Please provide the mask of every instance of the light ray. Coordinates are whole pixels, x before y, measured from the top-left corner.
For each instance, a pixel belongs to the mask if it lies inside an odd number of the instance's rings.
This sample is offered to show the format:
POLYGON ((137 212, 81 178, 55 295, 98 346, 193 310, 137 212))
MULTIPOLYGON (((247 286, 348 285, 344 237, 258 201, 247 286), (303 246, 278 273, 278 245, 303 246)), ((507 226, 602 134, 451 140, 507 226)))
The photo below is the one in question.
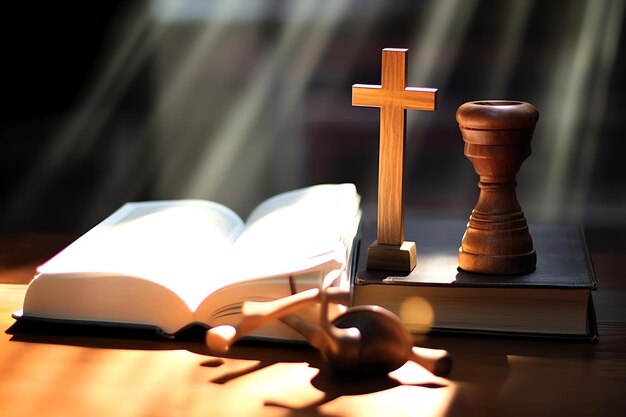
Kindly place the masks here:
POLYGON ((549 101, 543 114, 548 116, 543 124, 547 124, 543 137, 551 139, 554 144, 550 152, 550 157, 542 202, 541 221, 573 220, 571 211, 565 210, 570 171, 574 165, 576 147, 580 145, 579 135, 582 117, 585 110, 589 92, 588 77, 592 70, 593 58, 603 39, 601 35, 605 24, 603 17, 607 2, 600 0, 587 2, 576 45, 572 57, 565 56, 557 64, 550 83, 551 88, 547 95, 549 101))
POLYGON ((622 28, 622 18, 624 11, 625 1, 615 0, 610 2, 602 19, 604 30, 598 46, 599 50, 599 59, 597 70, 593 72, 593 77, 591 81, 591 96, 586 107, 588 114, 587 119, 589 123, 586 134, 581 139, 581 145, 580 159, 575 180, 577 190, 573 216, 577 219, 582 219, 584 213, 582 212, 589 194, 592 172, 597 162, 597 150, 600 140, 600 133, 606 112, 609 90, 609 85, 619 47, 619 39, 622 28))
POLYGON ((409 58, 408 65, 410 70, 409 77, 410 84, 420 87, 430 86, 436 88, 445 85, 454 66, 471 20, 478 4, 477 0, 444 0, 431 2, 425 14, 419 17, 419 21, 426 24, 416 24, 423 29, 417 31, 414 38, 410 43, 412 52, 409 58))
POLYGON ((277 141, 281 130, 287 129, 302 109, 300 99, 315 66, 325 48, 336 25, 340 22, 349 2, 343 1, 319 4, 313 0, 290 3, 282 33, 273 50, 265 59, 243 94, 232 108, 217 132, 213 134, 205 149, 197 151, 202 153, 199 164, 193 169, 184 191, 185 195, 230 195, 233 199, 233 184, 237 184, 237 188, 250 189, 247 185, 255 180, 255 173, 272 152, 276 152, 277 141), (311 19, 318 8, 320 15, 315 19, 311 19), (263 122, 263 118, 271 118, 272 123, 263 122), (267 108, 268 103, 275 103, 273 108, 267 108))
MULTIPOLYGON (((478 4, 478 0, 442 0, 432 2, 424 15, 420 17, 420 21, 426 23, 416 25, 424 29, 418 30, 414 38, 410 43, 411 52, 408 62, 408 77, 409 85, 420 87, 428 87, 444 89, 453 70, 472 18, 478 4)), ((407 112, 407 132, 411 141, 411 147, 406 158, 406 168, 409 172, 417 159, 423 139, 424 124, 429 116, 419 112, 407 112)))
POLYGON ((152 51, 159 36, 158 28, 153 26, 143 10, 133 10, 130 17, 118 23, 119 38, 113 43, 115 47, 103 62, 104 68, 94 79, 94 85, 76 106, 47 146, 41 152, 41 159, 31 162, 29 172, 22 180, 18 193, 9 203, 5 213, 5 221, 8 225, 19 218, 21 213, 38 200, 38 194, 50 184, 51 174, 60 172, 62 167, 82 158, 93 149, 94 144, 106 123, 110 121, 120 100, 152 51))
MULTIPOLYGON (((180 61, 173 63, 167 62, 157 68, 172 67, 168 72, 162 75, 157 86, 157 105, 146 125, 154 130, 159 168, 154 174, 157 193, 168 195, 171 189, 182 189, 179 184, 187 180, 185 176, 190 162, 190 153, 195 155, 193 136, 198 134, 197 129, 207 130, 210 126, 211 118, 198 116, 198 110, 188 108, 196 104, 202 105, 201 92, 205 92, 203 80, 207 79, 210 71, 205 64, 222 59, 218 54, 221 46, 236 29, 232 23, 250 6, 245 1, 222 0, 211 4, 210 17, 204 14, 200 29, 190 41, 183 45, 176 44, 177 48, 184 48, 184 52, 179 53, 180 61), (187 130, 181 131, 180 126, 184 126, 187 130)), ((186 0, 181 2, 181 10, 177 13, 182 13, 192 3, 186 0)), ((222 99, 216 94, 210 93, 204 101, 222 99)))
POLYGON ((523 34, 526 29, 532 8, 533 0, 514 0, 507 3, 506 16, 501 17, 502 31, 495 38, 498 40, 496 45, 495 60, 493 67, 490 71, 490 77, 484 98, 491 99, 508 99, 502 96, 510 80, 521 44, 523 34))

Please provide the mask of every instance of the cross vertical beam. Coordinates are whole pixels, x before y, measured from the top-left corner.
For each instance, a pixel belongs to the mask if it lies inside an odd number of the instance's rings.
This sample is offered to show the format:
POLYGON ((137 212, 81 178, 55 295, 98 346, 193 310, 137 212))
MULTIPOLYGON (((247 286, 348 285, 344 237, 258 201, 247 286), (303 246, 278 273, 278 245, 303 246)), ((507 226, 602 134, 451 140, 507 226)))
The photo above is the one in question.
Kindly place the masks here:
MULTIPOLYGON (((406 109, 434 111, 436 104, 436 89, 407 87, 407 66, 406 59, 407 49, 385 48, 382 53, 381 85, 371 85, 355 84, 352 88, 352 105, 357 106, 380 108, 380 143, 379 164, 377 241, 373 244, 376 258, 382 249, 384 258, 391 257, 395 259, 399 254, 392 254, 395 248, 401 251, 413 242, 404 242, 404 171, 406 124, 406 109)), ((415 265, 415 246, 413 243, 413 260, 409 266, 389 265, 389 262, 399 264, 394 260, 378 265, 371 264, 369 259, 372 255, 372 245, 368 253, 368 268, 377 269, 412 270, 415 265)))

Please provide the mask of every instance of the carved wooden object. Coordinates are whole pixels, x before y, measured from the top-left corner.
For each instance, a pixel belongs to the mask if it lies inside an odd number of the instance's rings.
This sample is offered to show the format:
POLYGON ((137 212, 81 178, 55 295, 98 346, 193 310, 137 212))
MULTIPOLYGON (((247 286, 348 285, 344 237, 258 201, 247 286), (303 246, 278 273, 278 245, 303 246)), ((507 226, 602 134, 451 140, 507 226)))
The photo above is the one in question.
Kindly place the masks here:
POLYGON ((334 370, 343 376, 370 375, 384 376, 403 365, 409 360, 414 361, 436 375, 443 376, 449 372, 452 364, 450 356, 447 351, 413 346, 413 338, 399 317, 379 306, 368 305, 353 307, 337 315, 331 323, 328 316, 328 303, 348 304, 351 294, 334 287, 309 290, 276 300, 264 302, 244 301, 242 308, 242 322, 237 326, 224 325, 210 328, 206 334, 206 342, 211 351, 223 354, 229 351, 231 345, 239 338, 257 328, 274 320, 279 319, 305 337, 311 344, 319 350, 334 370), (296 312, 310 304, 319 304, 320 323, 313 323, 299 317, 296 312))
POLYGON ((376 107, 380 108, 380 141, 379 164, 377 240, 368 248, 368 269, 411 271, 415 266, 415 244, 404 240, 404 155, 406 123, 405 119, 406 109, 434 111, 436 100, 436 89, 407 87, 406 62, 407 49, 399 49, 385 48, 382 53, 382 64, 381 85, 369 85, 355 84, 352 88, 352 102, 353 106, 376 107))
POLYGON ((457 120, 465 143, 464 154, 471 162, 480 179, 478 185, 480 192, 478 200, 472 212, 459 252, 459 267, 467 271, 490 274, 521 274, 535 270, 536 256, 526 220, 516 196, 516 175, 524 161, 531 153, 530 142, 539 113, 531 104, 515 101, 477 101, 463 104, 457 111, 457 120))

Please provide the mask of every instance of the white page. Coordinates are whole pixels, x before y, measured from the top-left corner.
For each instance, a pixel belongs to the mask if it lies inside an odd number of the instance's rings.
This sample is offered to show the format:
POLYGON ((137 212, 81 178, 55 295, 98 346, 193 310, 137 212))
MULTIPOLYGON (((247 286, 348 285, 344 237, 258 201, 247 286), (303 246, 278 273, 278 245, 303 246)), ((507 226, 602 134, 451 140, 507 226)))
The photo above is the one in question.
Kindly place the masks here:
MULTIPOLYGON (((359 209, 360 199, 353 184, 340 184, 338 185, 319 185, 282 194, 268 200, 252 212, 246 224, 246 228, 233 246, 234 257, 243 260, 238 267, 240 276, 280 274, 310 268, 317 260, 324 262, 330 257, 343 256, 342 251, 346 244, 344 240, 347 236, 352 239, 355 218, 359 209)), ((346 259, 338 259, 344 263, 346 259)))
POLYGON ((156 202, 128 203, 100 224, 79 239, 54 258, 39 268, 38 272, 49 274, 88 273, 92 272, 130 275, 156 282, 171 289, 182 297, 193 311, 206 294, 221 286, 220 277, 223 273, 222 261, 228 257, 231 245, 243 228, 243 221, 231 210, 217 203, 195 200, 177 200, 156 202))
POLYGON ((337 260, 345 262, 341 257, 346 235, 352 238, 355 215, 358 211, 359 197, 353 184, 315 186, 282 194, 268 200, 250 215, 249 226, 243 234, 244 223, 232 210, 220 204, 198 200, 186 200, 128 203, 80 238, 58 255, 37 270, 41 273, 81 279, 91 276, 129 275, 155 282, 170 289, 181 297, 193 312, 204 298, 215 290, 238 280, 277 275, 312 269, 321 264, 337 260))

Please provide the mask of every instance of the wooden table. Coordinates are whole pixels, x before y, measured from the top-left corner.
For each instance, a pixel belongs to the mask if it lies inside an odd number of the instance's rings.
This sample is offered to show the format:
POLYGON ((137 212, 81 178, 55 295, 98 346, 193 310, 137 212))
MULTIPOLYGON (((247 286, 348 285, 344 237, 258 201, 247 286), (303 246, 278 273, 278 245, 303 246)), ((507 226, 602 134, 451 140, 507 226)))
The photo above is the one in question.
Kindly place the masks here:
POLYGON ((600 289, 594 293, 600 336, 598 344, 458 337, 429 337, 424 345, 449 349, 454 358, 454 369, 448 378, 436 378, 415 364, 408 364, 384 379, 339 381, 326 370, 315 351, 296 346, 241 345, 225 358, 210 356, 200 341, 192 336, 175 341, 111 332, 102 333, 48 328, 33 330, 16 329, 10 313, 21 307, 24 291, 36 265, 64 246, 74 237, 46 235, 0 235, 0 325, 4 331, 0 336, 0 416, 14 417, 27 416, 204 416, 368 415, 377 416, 410 415, 483 416, 490 415, 621 416, 626 414, 626 280, 622 271, 626 254, 626 230, 588 230, 589 243, 600 289))

